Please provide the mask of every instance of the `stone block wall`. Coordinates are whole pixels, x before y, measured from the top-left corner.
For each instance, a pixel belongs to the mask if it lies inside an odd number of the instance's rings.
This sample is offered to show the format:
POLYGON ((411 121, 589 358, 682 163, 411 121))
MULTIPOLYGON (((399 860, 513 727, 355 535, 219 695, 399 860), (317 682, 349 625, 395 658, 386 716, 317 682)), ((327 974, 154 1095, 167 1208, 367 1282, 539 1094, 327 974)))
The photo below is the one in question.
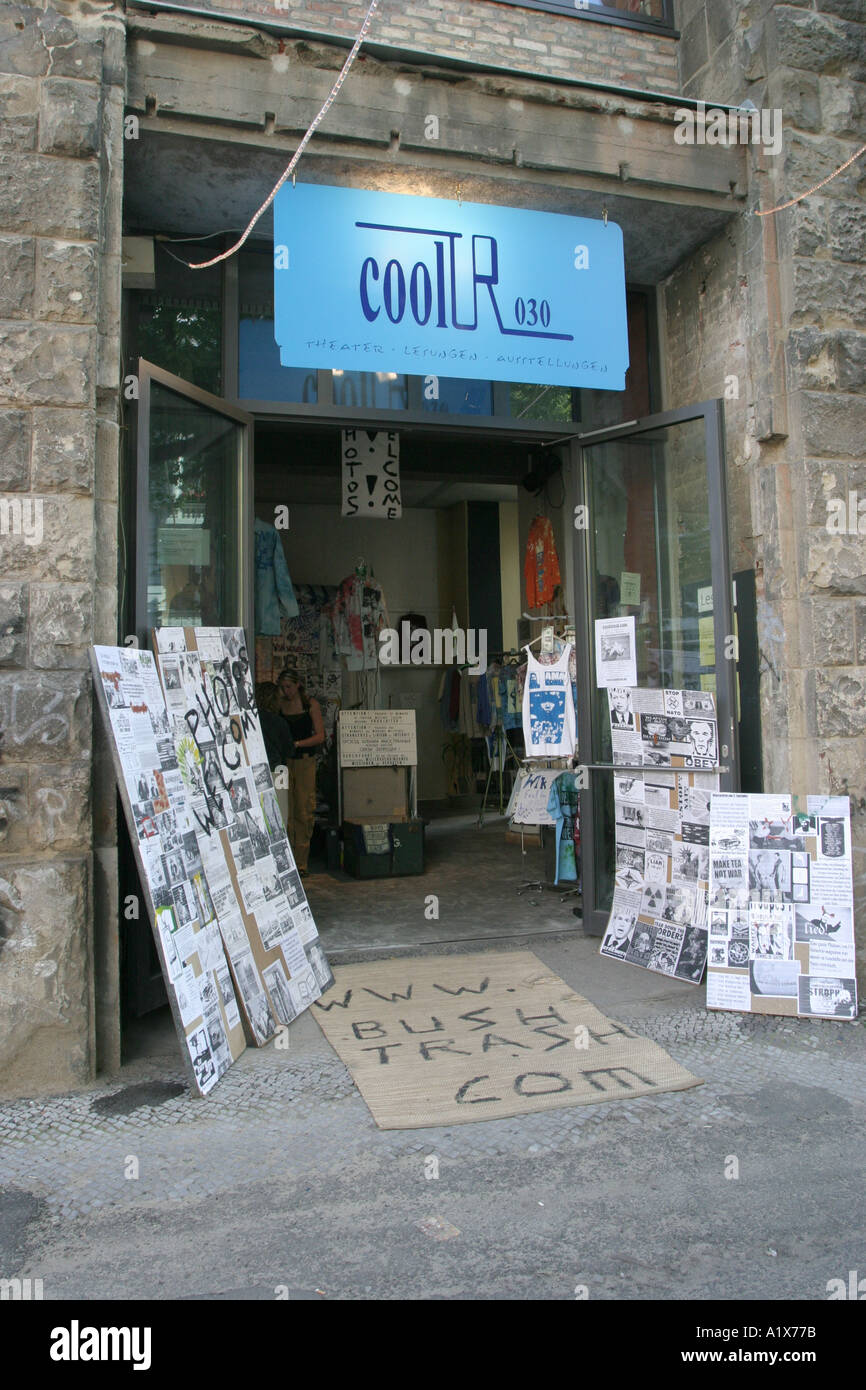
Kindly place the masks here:
MULTIPOLYGON (((678 91, 677 42, 673 37, 599 22, 578 14, 566 15, 490 0, 414 0, 397 4, 383 0, 369 31, 368 42, 511 69, 518 72, 588 80, 665 93, 678 91)), ((261 0, 204 0, 201 8, 242 16, 254 25, 257 17, 325 37, 356 38, 370 0, 280 0, 278 5, 261 0)))
MULTIPOLYGON (((0 1092, 7 1095, 64 1089, 89 1079, 96 1065, 94 952, 104 965, 106 917, 97 913, 94 862, 107 852, 94 838, 93 720, 88 645, 116 641, 117 493, 121 183, 125 47, 122 20, 110 4, 64 3, 53 5, 7 4, 0 12, 0 1092)), ((116 885, 108 851, 106 883, 116 885)))
POLYGON ((669 406, 724 392, 726 377, 737 375, 739 395, 726 406, 731 543, 734 569, 755 565, 758 579, 765 787, 845 794, 851 796, 861 987, 866 959, 866 519, 850 515, 850 494, 866 501, 866 155, 811 196, 768 218, 755 215, 801 195, 842 165, 866 140, 866 12, 859 0, 820 0, 814 5, 775 4, 765 0, 678 0, 683 92, 710 102, 751 99, 757 108, 782 111, 782 153, 752 147, 748 209, 736 223, 683 264, 663 288, 669 406), (847 530, 837 534, 827 522, 845 501, 847 530))

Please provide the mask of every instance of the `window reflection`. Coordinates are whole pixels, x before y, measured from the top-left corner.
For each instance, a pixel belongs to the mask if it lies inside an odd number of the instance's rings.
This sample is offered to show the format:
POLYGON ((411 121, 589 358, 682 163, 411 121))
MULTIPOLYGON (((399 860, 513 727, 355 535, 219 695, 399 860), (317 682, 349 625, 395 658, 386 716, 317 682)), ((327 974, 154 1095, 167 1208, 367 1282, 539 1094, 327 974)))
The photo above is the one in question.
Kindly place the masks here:
POLYGON ((335 405, 356 408, 373 408, 393 410, 406 410, 408 406, 408 379, 405 375, 392 372, 362 372, 333 370, 333 389, 335 405))
POLYGON ((239 427, 236 423, 154 382, 151 388, 149 451, 149 524, 147 610, 149 626, 213 626, 236 620, 239 558, 235 538, 236 501, 239 427))

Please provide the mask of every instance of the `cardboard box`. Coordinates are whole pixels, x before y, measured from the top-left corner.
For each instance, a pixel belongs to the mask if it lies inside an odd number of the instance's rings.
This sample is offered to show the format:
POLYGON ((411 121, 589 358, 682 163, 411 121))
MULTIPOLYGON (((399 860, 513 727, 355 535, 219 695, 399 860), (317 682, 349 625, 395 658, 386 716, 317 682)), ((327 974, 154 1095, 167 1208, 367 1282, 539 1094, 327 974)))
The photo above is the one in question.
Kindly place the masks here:
POLYGON ((361 823, 375 823, 405 821, 409 819, 409 798, 407 769, 403 767, 371 767, 367 768, 345 768, 342 772, 343 801, 342 806, 343 820, 361 823))

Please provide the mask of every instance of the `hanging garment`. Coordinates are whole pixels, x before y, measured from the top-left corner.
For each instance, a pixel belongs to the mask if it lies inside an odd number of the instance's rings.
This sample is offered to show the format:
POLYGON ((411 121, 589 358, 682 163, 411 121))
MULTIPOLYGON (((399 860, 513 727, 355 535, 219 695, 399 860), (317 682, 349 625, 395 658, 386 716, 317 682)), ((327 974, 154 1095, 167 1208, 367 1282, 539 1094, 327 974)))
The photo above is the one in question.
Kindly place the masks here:
POLYGON ((503 726, 507 729, 520 728, 522 721, 522 709, 518 698, 517 683, 517 667, 507 664, 502 667, 499 679, 503 726))
POLYGON ((453 668, 445 668, 440 685, 439 701, 441 721, 444 729, 453 732, 457 732, 459 728, 459 677, 457 671, 453 668))
POLYGON ((530 652, 523 701, 523 726, 526 756, 546 758, 572 757, 575 745, 575 711, 571 683, 568 670, 571 648, 570 644, 564 648, 558 661, 551 665, 541 665, 530 652))
POLYGON ((477 695, 477 686, 482 683, 481 678, 469 675, 465 670, 461 678, 460 691, 459 731, 470 739, 484 736, 485 731, 480 725, 476 717, 477 695))
MULTIPOLYGON (((566 644, 562 638, 558 636, 554 639, 554 652, 547 654, 539 653, 537 659, 540 665, 550 665, 558 661, 566 644)), ((572 692, 575 708, 577 710, 577 667, 576 650, 573 645, 569 661, 569 674, 572 686, 572 692)), ((523 662, 517 669, 518 701, 522 709, 524 690, 527 671, 527 663, 523 662)))
POLYGON ((535 517, 530 527, 524 564, 524 576, 528 608, 538 608, 551 601, 557 588, 561 583, 560 570, 551 521, 546 517, 540 515, 535 517))
POLYGON ((562 881, 577 881, 579 877, 578 871, 580 834, 578 779, 576 773, 567 771, 560 774, 551 785, 547 807, 548 813, 553 817, 556 828, 556 870, 555 885, 562 881))
POLYGON ((286 617, 296 617, 299 610, 286 562, 281 539, 274 527, 256 518, 254 525, 255 555, 255 604, 256 634, 278 636, 281 630, 280 609, 286 617))
POLYGON ((382 588, 375 579, 352 574, 342 582, 331 610, 334 628, 335 650, 344 660, 348 671, 374 670, 378 668, 378 637, 381 630, 390 626, 382 588))

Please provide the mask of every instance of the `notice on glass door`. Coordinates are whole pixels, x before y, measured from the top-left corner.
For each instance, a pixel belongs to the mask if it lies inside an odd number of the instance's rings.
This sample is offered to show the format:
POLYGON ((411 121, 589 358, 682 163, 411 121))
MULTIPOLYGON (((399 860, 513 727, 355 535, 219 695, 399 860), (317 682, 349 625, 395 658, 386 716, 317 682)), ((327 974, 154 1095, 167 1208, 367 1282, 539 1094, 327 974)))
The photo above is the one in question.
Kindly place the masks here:
POLYGON ((595 629, 597 688, 621 687, 632 687, 637 684, 635 620, 633 616, 596 620, 595 629))

